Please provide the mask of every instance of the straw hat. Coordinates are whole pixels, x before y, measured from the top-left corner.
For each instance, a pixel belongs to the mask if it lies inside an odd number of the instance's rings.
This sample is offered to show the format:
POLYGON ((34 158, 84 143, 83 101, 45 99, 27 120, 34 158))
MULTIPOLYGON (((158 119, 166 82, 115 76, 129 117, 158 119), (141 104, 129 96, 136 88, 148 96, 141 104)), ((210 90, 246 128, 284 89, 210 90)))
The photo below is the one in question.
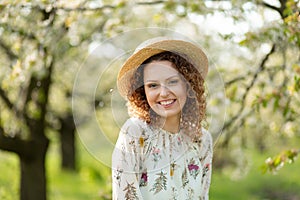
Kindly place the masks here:
POLYGON ((126 98, 131 84, 130 81, 136 70, 143 62, 152 56, 165 51, 169 51, 177 54, 184 58, 189 62, 195 66, 204 79, 206 77, 208 70, 208 60, 205 54, 199 47, 192 43, 187 41, 176 39, 171 39, 163 37, 157 37, 159 38, 154 38, 146 41, 139 45, 134 52, 125 62, 119 72, 117 80, 117 86, 120 93, 122 97, 126 98))

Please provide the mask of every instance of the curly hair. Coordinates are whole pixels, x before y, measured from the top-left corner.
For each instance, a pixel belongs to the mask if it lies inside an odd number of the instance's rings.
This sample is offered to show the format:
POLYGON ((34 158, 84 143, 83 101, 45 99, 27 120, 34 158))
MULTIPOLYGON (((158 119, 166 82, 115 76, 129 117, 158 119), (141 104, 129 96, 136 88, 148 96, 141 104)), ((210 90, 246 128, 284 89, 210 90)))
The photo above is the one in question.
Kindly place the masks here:
POLYGON ((137 69, 134 75, 131 80, 131 88, 129 88, 128 99, 128 112, 130 116, 139 118, 154 126, 158 124, 160 116, 157 115, 150 107, 147 101, 145 92, 144 87, 143 78, 145 65, 154 61, 168 61, 172 63, 174 67, 183 77, 187 85, 187 99, 181 113, 180 129, 184 129, 186 134, 197 140, 202 135, 201 126, 202 128, 201 122, 205 119, 206 107, 206 100, 204 86, 204 81, 201 75, 197 69, 183 57, 179 55, 168 51, 163 52, 153 56, 144 61, 137 69))

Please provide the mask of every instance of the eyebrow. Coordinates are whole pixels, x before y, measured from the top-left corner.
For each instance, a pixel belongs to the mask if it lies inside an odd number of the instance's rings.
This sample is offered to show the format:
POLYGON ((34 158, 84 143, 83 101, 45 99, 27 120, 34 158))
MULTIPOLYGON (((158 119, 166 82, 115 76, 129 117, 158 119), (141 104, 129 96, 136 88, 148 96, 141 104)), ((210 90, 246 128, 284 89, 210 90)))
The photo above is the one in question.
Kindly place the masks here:
MULTIPOLYGON (((166 80, 173 79, 171 78, 177 77, 181 77, 177 74, 176 74, 174 75, 173 75, 167 78, 166 80)), ((144 82, 157 82, 157 80, 147 80, 144 82)))

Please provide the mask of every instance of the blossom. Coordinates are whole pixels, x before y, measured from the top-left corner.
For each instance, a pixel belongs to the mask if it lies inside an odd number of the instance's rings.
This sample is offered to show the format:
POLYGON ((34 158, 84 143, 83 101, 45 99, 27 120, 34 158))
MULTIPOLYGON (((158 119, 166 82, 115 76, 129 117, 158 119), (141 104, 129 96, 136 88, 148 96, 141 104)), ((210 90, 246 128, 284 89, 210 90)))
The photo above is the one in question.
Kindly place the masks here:
POLYGON ((198 168, 200 167, 194 164, 189 164, 188 167, 189 171, 196 170, 200 169, 198 168))
POLYGON ((141 180, 142 178, 144 182, 147 182, 148 178, 147 172, 143 172, 141 176, 141 180))
POLYGON ((205 166, 205 169, 209 170, 210 166, 210 164, 208 162, 205 166))
POLYGON ((160 149, 158 148, 153 147, 153 154, 159 154, 160 153, 160 149))

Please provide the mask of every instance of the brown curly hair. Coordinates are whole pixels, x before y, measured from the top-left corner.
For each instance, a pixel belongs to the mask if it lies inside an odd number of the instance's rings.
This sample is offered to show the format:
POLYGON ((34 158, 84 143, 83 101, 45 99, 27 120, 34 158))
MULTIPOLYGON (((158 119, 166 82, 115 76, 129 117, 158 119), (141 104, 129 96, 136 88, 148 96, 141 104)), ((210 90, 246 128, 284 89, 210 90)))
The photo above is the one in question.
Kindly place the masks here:
POLYGON ((128 112, 131 117, 136 117, 141 119, 152 125, 157 126, 160 118, 150 107, 147 101, 145 92, 144 88, 143 77, 144 69, 145 65, 154 61, 167 61, 171 62, 176 70, 180 73, 187 84, 187 99, 182 111, 181 117, 180 128, 186 130, 185 132, 189 135, 194 139, 202 135, 201 126, 202 128, 201 122, 205 119, 206 107, 206 100, 204 86, 204 81, 198 70, 190 63, 186 59, 179 55, 168 51, 163 52, 153 56, 144 61, 137 69, 134 75, 131 80, 131 88, 129 88, 128 99, 128 112))

